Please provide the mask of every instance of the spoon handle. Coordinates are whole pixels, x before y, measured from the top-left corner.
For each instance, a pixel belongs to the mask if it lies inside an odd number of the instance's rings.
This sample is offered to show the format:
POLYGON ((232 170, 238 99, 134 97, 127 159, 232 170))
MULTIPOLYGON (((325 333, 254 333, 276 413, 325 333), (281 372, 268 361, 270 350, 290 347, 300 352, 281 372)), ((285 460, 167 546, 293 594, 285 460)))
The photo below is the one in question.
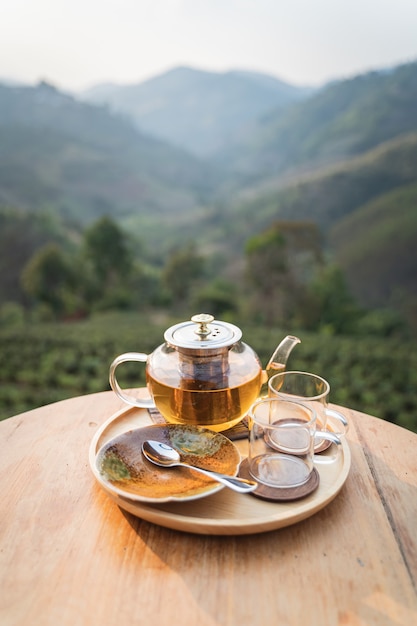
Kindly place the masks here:
POLYGON ((233 490, 240 493, 248 493, 254 491, 258 485, 253 481, 247 480, 239 477, 227 475, 212 471, 208 470, 192 465, 185 463, 181 463, 181 467, 182 466, 198 471, 214 479, 228 487, 233 490))

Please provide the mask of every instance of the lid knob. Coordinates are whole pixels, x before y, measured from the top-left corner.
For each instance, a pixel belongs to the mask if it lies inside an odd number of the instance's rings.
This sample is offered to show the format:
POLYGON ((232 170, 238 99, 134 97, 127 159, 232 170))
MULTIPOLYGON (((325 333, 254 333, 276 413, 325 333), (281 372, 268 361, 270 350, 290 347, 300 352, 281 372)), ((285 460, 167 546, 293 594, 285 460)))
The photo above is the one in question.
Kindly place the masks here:
POLYGON ((198 329, 194 331, 199 337, 204 338, 208 336, 212 332, 206 327, 209 323, 213 322, 214 318, 211 314, 202 314, 194 315, 191 319, 192 322, 199 325, 198 329))
POLYGON ((202 350, 205 352, 214 350, 217 351, 222 348, 227 348, 240 340, 242 333, 240 329, 232 324, 216 320, 209 314, 199 314, 194 316, 189 320, 175 325, 167 329, 164 334, 165 341, 172 347, 182 350, 194 350, 196 355, 202 350))

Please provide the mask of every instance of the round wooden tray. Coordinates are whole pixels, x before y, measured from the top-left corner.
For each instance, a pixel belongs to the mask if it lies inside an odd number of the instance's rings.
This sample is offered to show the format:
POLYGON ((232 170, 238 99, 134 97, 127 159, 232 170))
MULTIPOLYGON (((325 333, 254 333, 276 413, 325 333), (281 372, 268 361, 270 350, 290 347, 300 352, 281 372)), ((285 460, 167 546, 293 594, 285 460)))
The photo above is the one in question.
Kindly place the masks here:
MULTIPOLYGON (((347 441, 344 437, 341 445, 335 453, 335 445, 318 457, 317 467, 320 477, 319 487, 308 496, 300 500, 285 502, 276 502, 264 501, 249 494, 245 495, 235 493, 226 488, 203 499, 189 502, 153 504, 134 501, 108 490, 100 483, 100 485, 117 505, 128 512, 147 521, 172 529, 199 534, 218 535, 234 535, 258 533, 273 530, 293 524, 310 516, 323 508, 336 497, 347 479, 351 462, 351 456, 347 441)), ((129 430, 154 423, 146 410, 128 406, 110 417, 97 431, 90 445, 89 458, 91 468, 95 467, 96 456, 101 446, 120 434, 129 430)), ((234 441, 243 459, 247 457, 247 440, 234 441)))

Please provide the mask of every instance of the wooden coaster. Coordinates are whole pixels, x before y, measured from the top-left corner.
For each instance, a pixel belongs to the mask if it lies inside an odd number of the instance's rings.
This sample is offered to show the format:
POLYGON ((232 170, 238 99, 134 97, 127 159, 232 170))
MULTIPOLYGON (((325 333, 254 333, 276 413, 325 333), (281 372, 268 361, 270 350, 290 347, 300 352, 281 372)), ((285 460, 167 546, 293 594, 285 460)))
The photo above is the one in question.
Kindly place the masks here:
MULTIPOLYGON (((304 484, 297 487, 283 488, 275 488, 259 483, 255 491, 251 492, 251 495, 267 500, 274 501, 287 501, 296 500, 305 497, 317 489, 320 481, 320 477, 316 468, 314 468, 308 481, 304 484)), ((240 464, 239 475, 240 477, 253 480, 253 478, 249 471, 249 467, 248 460, 246 459, 240 464)))
POLYGON ((162 415, 156 407, 150 407, 147 409, 148 413, 152 420, 154 424, 165 424, 166 422, 165 418, 162 415))
POLYGON ((231 428, 220 432, 234 442, 236 440, 247 439, 248 437, 249 431, 246 418, 243 418, 242 421, 237 424, 231 428))

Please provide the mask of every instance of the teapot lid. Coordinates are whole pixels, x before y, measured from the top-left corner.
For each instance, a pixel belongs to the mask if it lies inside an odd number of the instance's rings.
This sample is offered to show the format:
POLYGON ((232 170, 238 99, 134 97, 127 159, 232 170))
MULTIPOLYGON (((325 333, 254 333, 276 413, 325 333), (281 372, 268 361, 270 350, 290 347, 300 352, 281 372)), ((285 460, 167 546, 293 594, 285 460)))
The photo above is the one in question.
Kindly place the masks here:
POLYGON ((231 346, 241 339, 242 333, 241 329, 231 323, 215 320, 213 316, 208 314, 199 314, 192 317, 190 321, 180 323, 173 326, 165 331, 164 336, 167 343, 174 347, 201 350, 202 348, 209 350, 231 346))

